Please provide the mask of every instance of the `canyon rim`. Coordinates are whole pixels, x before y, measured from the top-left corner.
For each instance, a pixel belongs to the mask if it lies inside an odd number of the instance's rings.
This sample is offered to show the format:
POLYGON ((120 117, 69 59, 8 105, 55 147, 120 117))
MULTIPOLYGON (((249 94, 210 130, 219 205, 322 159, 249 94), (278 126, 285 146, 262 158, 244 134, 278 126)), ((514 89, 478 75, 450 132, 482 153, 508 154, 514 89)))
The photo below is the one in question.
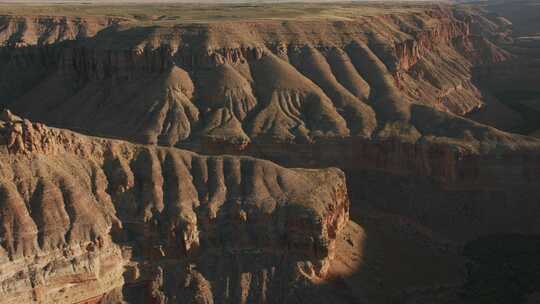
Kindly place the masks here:
POLYGON ((0 2, 0 303, 412 303, 538 303, 540 290, 540 5, 534 0, 490 0, 445 2, 207 2, 0 2))

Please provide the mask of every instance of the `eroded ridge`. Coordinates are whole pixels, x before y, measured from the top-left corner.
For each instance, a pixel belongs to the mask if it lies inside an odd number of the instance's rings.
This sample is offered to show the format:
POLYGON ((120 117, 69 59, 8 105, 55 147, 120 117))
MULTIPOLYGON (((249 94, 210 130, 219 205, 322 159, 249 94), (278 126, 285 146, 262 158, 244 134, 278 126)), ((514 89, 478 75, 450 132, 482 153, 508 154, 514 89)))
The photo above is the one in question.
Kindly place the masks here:
POLYGON ((87 137, 68 131, 50 128, 11 116, 2 121, 2 138, 20 123, 20 139, 3 143, 0 154, 0 227, 1 291, 5 302, 74 303, 103 296, 114 298, 141 296, 154 303, 194 301, 202 297, 210 304, 216 298, 239 302, 280 301, 292 295, 298 286, 324 281, 335 252, 335 242, 348 221, 349 202, 343 173, 337 169, 311 170, 282 168, 270 162, 247 157, 207 157, 176 149, 134 145, 124 142, 87 137))
MULTIPOLYGON (((4 75, 11 75, 1 90, 7 104, 17 112, 35 120, 92 134, 118 137, 146 143, 174 146, 202 143, 229 144, 241 150, 252 143, 309 143, 349 137, 371 139, 398 138, 410 142, 435 136, 450 141, 465 139, 469 142, 487 141, 502 142, 501 146, 512 146, 505 135, 495 130, 463 120, 462 117, 485 106, 485 98, 471 78, 472 69, 479 65, 488 65, 507 60, 512 56, 489 41, 484 25, 493 23, 484 16, 451 6, 420 6, 405 14, 393 12, 363 15, 347 20, 291 21, 262 20, 250 22, 235 21, 214 23, 140 26, 127 20, 107 21, 112 24, 100 31, 87 31, 86 39, 74 39, 68 35, 60 43, 44 38, 42 44, 25 36, 49 36, 27 24, 21 35, 4 29, 4 75), (434 118, 446 124, 436 130, 424 122, 434 118), (465 135, 467 126, 481 131, 465 135), (12 41, 21 42, 15 48, 12 41)), ((13 28, 13 16, 4 20, 7 29, 13 28)), ((500 22, 494 31, 507 29, 507 24, 500 22)), ((89 26, 97 22, 90 20, 83 24, 89 26)), ((26 24, 38 21, 27 19, 26 24)))

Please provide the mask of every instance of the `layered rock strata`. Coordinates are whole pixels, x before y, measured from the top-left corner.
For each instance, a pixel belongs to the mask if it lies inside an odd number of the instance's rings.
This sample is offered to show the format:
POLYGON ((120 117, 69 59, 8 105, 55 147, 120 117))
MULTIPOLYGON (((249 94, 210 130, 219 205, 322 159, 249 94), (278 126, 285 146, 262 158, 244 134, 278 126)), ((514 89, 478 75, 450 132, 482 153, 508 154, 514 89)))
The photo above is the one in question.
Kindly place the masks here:
MULTIPOLYGON (((140 142, 174 146, 189 143, 229 143, 241 148, 250 143, 304 143, 349 137, 378 138, 400 137, 408 141, 415 141, 424 136, 456 137, 451 134, 439 134, 424 127, 414 116, 412 106, 422 105, 448 114, 446 120, 454 120, 453 115, 465 115, 483 106, 485 102, 480 89, 472 82, 471 71, 476 64, 505 61, 510 55, 470 30, 479 16, 447 6, 424 6, 405 14, 382 13, 343 21, 278 21, 230 22, 190 25, 141 27, 120 21, 86 39, 46 44, 25 43, 26 47, 3 48, 3 73, 16 76, 4 77, 0 92, 8 105, 18 113, 35 120, 99 135, 126 138, 140 142)), ((17 35, 6 32, 4 44, 17 39, 17 35)))
POLYGON ((5 139, 0 152, 0 231, 1 287, 2 301, 6 303, 76 303, 84 301, 97 301, 106 294, 104 300, 112 302, 131 296, 144 297, 146 303, 208 303, 227 301, 238 303, 264 302, 279 303, 294 295, 296 290, 325 280, 330 263, 336 254, 335 243, 348 221, 349 202, 343 173, 336 169, 316 170, 286 169, 269 162, 246 157, 204 157, 182 150, 133 145, 125 142, 93 138, 58 129, 53 129, 8 115, 10 120, 2 122, 2 139, 19 136, 21 144, 6 145, 5 139), (8 124, 20 124, 16 131, 8 124))
MULTIPOLYGON (((495 129, 515 130, 515 113, 487 92, 514 78, 504 69, 519 63, 521 68, 531 62, 516 57, 516 49, 499 48, 510 41, 508 20, 481 12, 442 5, 424 5, 404 13, 392 11, 334 21, 298 21, 270 20, 166 26, 137 26, 124 19, 75 41, 73 34, 61 39, 18 39, 44 35, 36 26, 21 26, 22 32, 7 31, 0 55, 2 105, 9 104, 19 115, 98 136, 127 139, 141 143, 181 147, 209 154, 247 154, 295 167, 340 167, 346 172, 353 201, 352 214, 362 227, 343 221, 347 216, 344 175, 335 169, 314 170, 286 169, 247 157, 219 156, 204 157, 171 148, 138 146, 118 141, 92 138, 45 127, 12 116, 3 123, 2 167, 8 173, 5 200, 11 205, 26 206, 27 213, 6 216, 7 229, 23 239, 8 239, 1 248, 26 260, 17 265, 41 265, 23 252, 58 258, 40 244, 41 216, 28 197, 42 198, 46 186, 65 205, 71 206, 69 185, 61 184, 57 176, 74 181, 75 188, 90 195, 99 228, 76 228, 91 241, 72 244, 67 230, 46 241, 62 248, 91 245, 96 253, 93 266, 110 260, 124 268, 103 266, 104 280, 94 266, 85 267, 89 281, 69 281, 68 287, 38 288, 42 281, 25 278, 40 277, 41 266, 31 275, 21 266, 20 279, 7 280, 9 299, 38 299, 38 289, 66 297, 66 301, 141 302, 348 303, 358 301, 381 303, 440 302, 458 297, 464 262, 458 257, 461 244, 479 237, 499 233, 538 233, 539 140, 495 129), (367 268, 357 269, 363 261, 362 242, 366 241, 367 268), (19 233, 21 216, 29 229, 19 233), (41 178, 52 184, 40 187, 41 178)), ((528 72, 517 85, 531 86, 537 74, 528 72)), ((78 217, 70 213, 79 207, 64 207, 70 228, 78 217)), ((64 259, 85 255, 74 249, 64 259)), ((74 268, 67 273, 79 275, 83 270, 74 268)))

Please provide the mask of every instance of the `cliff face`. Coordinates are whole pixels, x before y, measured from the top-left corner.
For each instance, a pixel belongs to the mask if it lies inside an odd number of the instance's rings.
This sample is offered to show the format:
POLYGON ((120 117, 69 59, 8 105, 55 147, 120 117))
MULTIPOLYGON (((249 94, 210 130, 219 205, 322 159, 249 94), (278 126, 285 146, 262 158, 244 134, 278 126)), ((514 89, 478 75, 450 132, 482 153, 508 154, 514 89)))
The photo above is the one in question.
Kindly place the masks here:
POLYGON ((17 112, 33 119, 64 127, 76 128, 94 134, 133 139, 140 142, 167 145, 201 142, 229 143, 243 146, 249 143, 291 142, 302 143, 347 137, 382 138, 400 136, 414 141, 423 136, 434 135, 411 120, 411 104, 421 104, 443 112, 464 115, 484 105, 480 91, 471 81, 471 70, 483 57, 487 63, 503 61, 510 56, 489 42, 471 34, 470 25, 476 16, 465 15, 457 9, 442 7, 429 7, 406 14, 385 14, 359 17, 349 21, 281 21, 229 22, 169 27, 135 27, 126 22, 116 23, 87 39, 39 46, 3 49, 4 73, 4 85, 1 91, 6 103, 17 112))
MULTIPOLYGON (((514 112, 484 90, 499 87, 521 72, 504 67, 532 65, 498 46, 510 42, 509 25, 504 19, 445 5, 412 5, 417 9, 368 14, 337 20, 286 20, 230 21, 196 24, 142 25, 126 19, 91 17, 4 17, 0 53, 0 102, 24 117, 103 138, 99 139, 48 127, 4 113, 0 120, 0 252, 2 296, 10 302, 36 302, 173 303, 349 303, 355 301, 382 303, 409 303, 419 299, 436 303, 458 297, 464 274, 460 248, 464 243, 481 236, 507 232, 540 233, 537 180, 540 176, 540 140, 487 126, 516 121, 514 112), (287 167, 325 168, 332 165, 343 169, 288 169, 253 157, 261 157, 287 167), (353 201, 350 212, 361 227, 349 221, 349 193, 353 201), (179 147, 217 156, 202 156, 175 148, 179 147), (130 140, 146 146, 106 138, 130 140)), ((519 85, 530 86, 536 73, 529 73, 519 85)))
POLYGON ((508 60, 492 64, 478 66, 473 69, 473 74, 477 84, 488 92, 492 100, 487 106, 471 114, 471 118, 504 130, 525 134, 529 134, 533 136, 540 127, 538 117, 540 117, 540 93, 537 87, 537 81, 540 74, 540 45, 538 38, 538 25, 535 18, 529 17, 538 14, 538 7, 531 1, 522 1, 515 5, 498 1, 486 3, 485 8, 491 12, 475 26, 475 32, 482 32, 492 41, 505 48, 513 56, 508 60))
POLYGON ((122 20, 118 18, 98 17, 85 17, 45 16, 19 16, 5 15, 0 18, 0 24, 2 24, 2 30, 0 36, 0 44, 4 47, 20 47, 38 45, 47 45, 69 40, 81 39, 95 36, 99 31, 112 25, 122 20))
POLYGON ((2 122, 2 144, 0 155, 0 222, 2 277, 2 298, 5 303, 35 302, 46 303, 75 303, 99 298, 106 294, 108 299, 143 296, 149 303, 185 303, 204 299, 205 303, 227 299, 235 303, 269 301, 278 303, 295 292, 295 284, 311 284, 325 280, 330 263, 335 256, 335 243, 348 221, 349 202, 343 173, 336 169, 318 170, 286 169, 269 162, 245 157, 205 157, 181 150, 131 145, 125 142, 96 139, 15 119, 2 122))

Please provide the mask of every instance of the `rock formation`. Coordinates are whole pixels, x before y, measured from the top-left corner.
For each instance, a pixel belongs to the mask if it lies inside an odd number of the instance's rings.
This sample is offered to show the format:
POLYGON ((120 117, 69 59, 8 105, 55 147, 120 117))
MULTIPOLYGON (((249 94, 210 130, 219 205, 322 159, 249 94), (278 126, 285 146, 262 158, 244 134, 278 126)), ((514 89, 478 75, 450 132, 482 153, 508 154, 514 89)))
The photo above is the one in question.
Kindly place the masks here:
POLYGON ((269 301, 278 303, 295 293, 294 284, 313 284, 326 278, 332 259, 338 254, 335 250, 336 240, 348 222, 349 202, 343 173, 336 169, 316 170, 286 169, 269 162, 246 157, 204 157, 183 150, 133 145, 125 142, 93 138, 21 120, 5 111, 2 124, 17 123, 18 128, 3 128, 1 132, 18 138, 15 144, 1 147, 4 151, 0 154, 0 224, 2 274, 0 283, 3 303, 37 302, 42 303, 75 303, 109 294, 125 288, 132 288, 148 299, 148 303, 211 303, 225 300, 240 303, 269 301))
MULTIPOLYGON (((501 257, 490 252, 500 244, 520 244, 504 263, 521 266, 514 256, 536 257, 528 242, 540 233, 538 180, 540 176, 538 105, 538 44, 523 24, 489 12, 482 7, 442 4, 352 4, 366 10, 356 17, 339 10, 325 11, 324 18, 290 20, 284 17, 194 23, 180 22, 170 16, 52 16, 7 13, 0 21, 0 106, 11 108, 0 113, 0 300, 5 303, 479 303, 484 293, 469 293, 471 285, 497 289, 513 272, 488 276, 501 257)), ((538 290, 528 285, 510 290, 521 299, 535 299, 538 290)), ((535 273, 525 273, 534 283, 535 273)))
MULTIPOLYGON (((472 68, 479 64, 488 64, 506 60, 510 55, 470 30, 478 16, 465 13, 455 8, 440 6, 428 6, 407 14, 361 16, 352 21, 290 22, 270 21, 168 26, 134 27, 128 22, 111 23, 115 25, 99 32, 86 31, 88 39, 49 44, 45 47, 37 47, 29 41, 27 46, 8 51, 4 59, 4 74, 28 65, 33 69, 23 87, 6 84, 1 92, 5 104, 25 116, 57 126, 73 128, 94 134, 131 139, 144 143, 178 146, 195 143, 228 143, 241 148, 250 143, 269 143, 276 142, 301 143, 348 137, 378 138, 403 137, 414 141, 434 134, 411 120, 411 105, 421 104, 437 110, 463 116, 483 106, 485 102, 479 89, 471 79, 472 68)), ((5 32, 5 45, 22 34, 5 32)), ((9 19, 4 22, 9 26, 14 22, 9 19)), ((90 19, 83 24, 97 24, 90 19)), ((26 36, 32 27, 27 25, 26 36)))

